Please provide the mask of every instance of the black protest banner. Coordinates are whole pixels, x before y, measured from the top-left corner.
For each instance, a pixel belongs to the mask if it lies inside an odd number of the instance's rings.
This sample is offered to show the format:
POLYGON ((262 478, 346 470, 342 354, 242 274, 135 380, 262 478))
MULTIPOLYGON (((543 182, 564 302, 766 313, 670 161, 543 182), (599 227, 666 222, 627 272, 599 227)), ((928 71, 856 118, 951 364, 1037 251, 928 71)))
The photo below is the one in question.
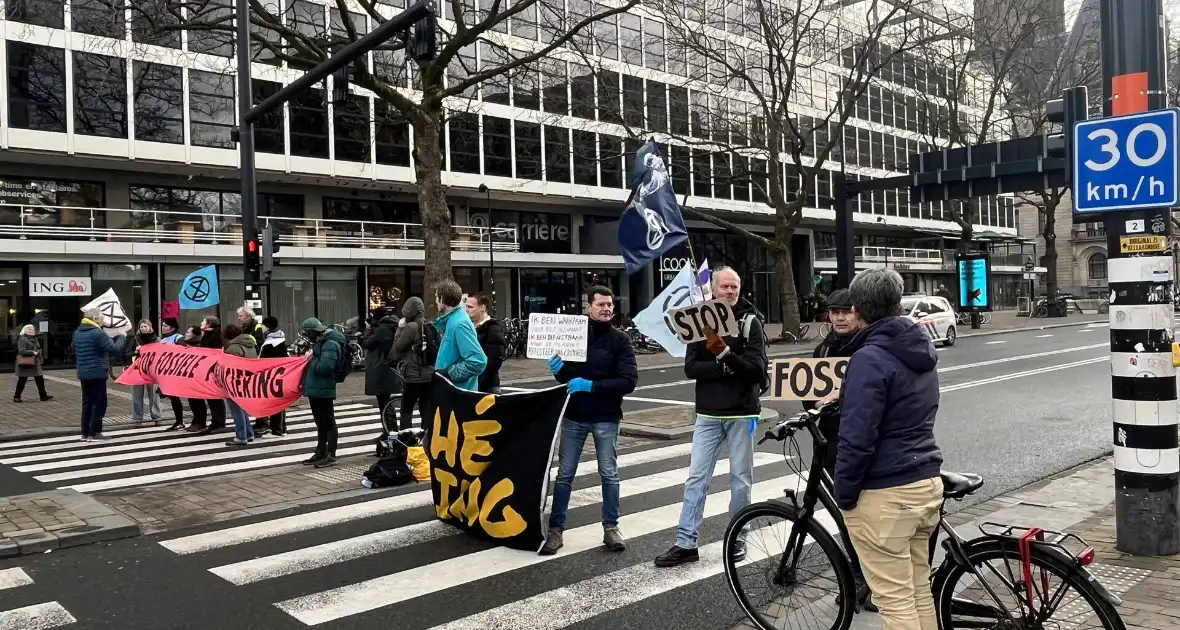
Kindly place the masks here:
POLYGON ((429 435, 428 452, 432 466, 431 483, 437 517, 475 536, 514 549, 538 551, 547 535, 543 516, 551 460, 559 424, 568 395, 564 387, 502 395, 492 395, 460 389, 439 374, 432 382, 433 426, 429 435))
POLYGON ((849 360, 846 356, 845 357, 815 358, 780 360, 773 361, 771 365, 771 398, 777 400, 804 401, 818 401, 839 390, 846 373, 849 360))

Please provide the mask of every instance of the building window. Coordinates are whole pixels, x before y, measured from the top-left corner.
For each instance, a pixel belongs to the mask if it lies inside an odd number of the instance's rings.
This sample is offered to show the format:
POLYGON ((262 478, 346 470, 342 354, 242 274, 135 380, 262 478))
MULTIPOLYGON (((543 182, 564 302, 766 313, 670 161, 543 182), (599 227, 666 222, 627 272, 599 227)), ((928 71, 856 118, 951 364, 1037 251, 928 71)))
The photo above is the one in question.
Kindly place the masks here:
MULTIPOLYGON (((257 151, 282 154, 285 148, 283 107, 278 107, 263 115, 255 124, 255 147, 257 151)), ((251 82, 253 103, 261 103, 281 89, 281 84, 252 78, 251 82)), ((230 109, 232 121, 232 103, 230 109)))
POLYGON ((512 159, 511 120, 489 116, 483 116, 483 128, 484 170, 486 175, 504 177, 512 177, 512 159))
POLYGON ((73 52, 74 108, 74 130, 77 134, 116 138, 128 138, 126 103, 126 60, 122 58, 78 52, 73 52))
POLYGON ((569 183, 571 174, 570 163, 570 151, 569 130, 565 128, 546 125, 543 129, 545 148, 545 180, 552 182, 569 183))
POLYGON ((383 164, 406 167, 410 166, 410 148, 409 127, 408 123, 400 113, 384 101, 379 100, 375 102, 375 121, 376 159, 379 164, 383 164))
POLYGON ((595 133, 578 130, 573 130, 573 166, 574 184, 593 186, 598 185, 597 137, 595 133))
POLYGON ((570 67, 570 88, 572 111, 573 116, 590 120, 595 119, 595 91, 594 87, 595 79, 594 75, 588 67, 573 63, 570 67))
POLYGON ((136 61, 133 67, 133 84, 135 103, 135 123, 137 140, 179 144, 184 143, 183 114, 183 90, 182 69, 178 67, 136 61))
MULTIPOLYGON (((506 105, 510 104, 510 79, 509 72, 500 72, 481 83, 483 99, 486 102, 506 105)), ((507 52, 502 47, 485 42, 480 42, 480 71, 487 71, 502 68, 510 62, 507 52)))
POLYGON ((640 127, 644 124, 645 114, 644 80, 641 78, 624 75, 622 92, 623 102, 623 115, 627 125, 633 127, 640 127))
POLYGON ((60 49, 9 41, 7 47, 9 91, 9 124, 15 128, 64 133, 67 129, 65 95, 64 51, 60 49))
MULTIPOLYGON (((232 57, 234 50, 234 34, 226 30, 208 30, 206 31, 190 31, 188 39, 188 50, 192 52, 210 54, 228 58, 232 57)), ((232 24, 225 19, 232 15, 234 10, 231 3, 227 0, 207 0, 203 2, 188 5, 188 19, 192 22, 232 24)))
POLYGON ((640 16, 630 13, 620 14, 619 29, 619 34, 622 51, 622 61, 637 66, 643 65, 643 44, 642 21, 640 16))
POLYGON ((543 63, 541 77, 543 107, 545 112, 560 115, 568 114, 569 101, 567 86, 568 77, 565 62, 548 60, 543 63))
POLYGON ((466 173, 479 174, 480 170, 479 147, 480 147, 478 121, 476 116, 468 114, 461 114, 452 119, 449 123, 450 131, 449 135, 450 153, 449 170, 466 173))
MULTIPOLYGON (((138 186, 132 185, 130 189, 131 209, 135 211, 166 211, 179 214, 160 214, 157 219, 161 228, 172 231, 180 230, 183 223, 188 223, 202 231, 209 232, 227 232, 230 225, 239 224, 241 211, 241 193, 209 190, 138 186)), ((150 219, 146 225, 153 225, 150 219)))
POLYGON ((164 27, 175 26, 180 24, 179 12, 176 5, 168 0, 136 0, 132 5, 132 36, 134 42, 177 49, 181 48, 181 32, 177 29, 169 29, 164 27))
POLYGON ((597 74, 598 119, 603 122, 616 123, 622 123, 620 107, 620 89, 619 85, 620 77, 619 73, 601 69, 597 74))
POLYGON ((291 155, 304 157, 329 158, 327 105, 323 88, 312 87, 294 96, 290 103, 290 121, 291 155))
POLYGON ((115 3, 108 0, 71 0, 71 27, 73 31, 99 36, 108 37, 121 40, 125 38, 126 24, 122 2, 115 3))
POLYGON ((64 28, 64 2, 60 0, 7 0, 5 4, 5 13, 8 20, 44 27, 60 29, 64 28))
POLYGON ((349 93, 344 101, 335 101, 333 109, 334 123, 335 159, 359 162, 370 162, 369 97, 349 93))
POLYGON ((515 137, 516 177, 522 179, 540 180, 542 176, 541 125, 520 121, 515 121, 515 137))
POLYGON ((1088 277, 1092 280, 1107 280, 1107 256, 1102 253, 1095 253, 1088 258, 1088 277))
MULTIPOLYGON (((190 88, 190 119, 191 143, 195 146, 234 148, 235 144, 231 138, 230 133, 235 124, 235 112, 234 101, 235 80, 233 76, 194 70, 190 70, 189 76, 190 88)), ((261 134, 256 130, 256 138, 261 134)))
POLYGON ((668 110, 666 84, 656 81, 648 80, 646 84, 647 90, 646 104, 647 108, 647 120, 652 131, 661 132, 666 132, 668 128, 668 110))
POLYGON ((622 166, 623 149, 621 138, 604 134, 599 134, 599 154, 601 158, 601 176, 600 185, 604 187, 621 188, 626 187, 624 182, 622 166))
POLYGON ((646 52, 644 59, 644 67, 660 71, 664 71, 665 55, 664 24, 651 19, 644 19, 644 45, 646 52))
POLYGON ((514 105, 520 108, 538 110, 540 106, 539 79, 536 66, 529 65, 519 68, 513 71, 511 79, 514 105))

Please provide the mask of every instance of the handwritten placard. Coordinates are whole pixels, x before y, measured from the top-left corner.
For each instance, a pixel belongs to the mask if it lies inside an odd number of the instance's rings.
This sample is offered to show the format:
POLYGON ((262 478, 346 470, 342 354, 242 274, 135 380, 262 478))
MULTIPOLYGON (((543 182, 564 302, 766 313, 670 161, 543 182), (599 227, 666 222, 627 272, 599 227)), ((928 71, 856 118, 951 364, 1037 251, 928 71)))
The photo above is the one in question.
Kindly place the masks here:
POLYGON ((549 314, 532 313, 529 317, 528 334, 526 356, 531 359, 548 359, 558 354, 564 361, 577 362, 586 362, 588 334, 588 317, 583 315, 549 314))

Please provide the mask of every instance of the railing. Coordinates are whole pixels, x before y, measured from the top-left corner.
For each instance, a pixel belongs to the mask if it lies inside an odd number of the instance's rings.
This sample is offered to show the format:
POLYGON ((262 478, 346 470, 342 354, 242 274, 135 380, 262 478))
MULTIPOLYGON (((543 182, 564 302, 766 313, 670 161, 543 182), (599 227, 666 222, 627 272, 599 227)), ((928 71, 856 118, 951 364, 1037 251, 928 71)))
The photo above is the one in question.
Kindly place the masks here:
POLYGON ((1106 239, 1106 233, 1105 229, 1099 228, 1097 229, 1076 229, 1072 230, 1072 234, 1073 238, 1081 240, 1098 239, 1106 239))
MULTIPOLYGON (((0 205, 0 238, 126 242, 164 242, 188 244, 242 244, 242 234, 239 215, 221 213, 38 206, 9 205, 0 205), (57 214, 56 221, 36 221, 37 217, 57 214)), ((330 247, 424 249, 425 230, 421 224, 259 216, 260 227, 275 225, 279 244, 303 247, 330 247)), ((452 226, 451 249, 462 251, 488 251, 490 242, 495 251, 518 252, 517 228, 461 226, 452 226)))
MULTIPOLYGON (((866 262, 883 262, 887 260, 891 262, 936 263, 941 265, 942 257, 941 250, 935 249, 901 248, 892 248, 872 246, 855 247, 855 257, 857 261, 866 262)), ((829 248, 816 250, 816 260, 834 260, 836 256, 836 249, 829 248)))

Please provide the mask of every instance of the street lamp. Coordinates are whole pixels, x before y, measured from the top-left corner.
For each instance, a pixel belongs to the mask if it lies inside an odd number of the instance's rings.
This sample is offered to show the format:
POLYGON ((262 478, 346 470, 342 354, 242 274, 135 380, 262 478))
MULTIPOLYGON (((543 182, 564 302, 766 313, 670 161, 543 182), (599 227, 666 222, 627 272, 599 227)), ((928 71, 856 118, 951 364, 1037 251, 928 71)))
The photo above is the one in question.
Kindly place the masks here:
POLYGON ((486 184, 480 184, 477 191, 485 194, 487 218, 487 227, 489 243, 488 251, 489 255, 489 268, 490 288, 493 316, 496 311, 495 276, 494 257, 494 245, 493 241, 494 233, 494 229, 491 215, 490 200, 490 190, 486 184))

